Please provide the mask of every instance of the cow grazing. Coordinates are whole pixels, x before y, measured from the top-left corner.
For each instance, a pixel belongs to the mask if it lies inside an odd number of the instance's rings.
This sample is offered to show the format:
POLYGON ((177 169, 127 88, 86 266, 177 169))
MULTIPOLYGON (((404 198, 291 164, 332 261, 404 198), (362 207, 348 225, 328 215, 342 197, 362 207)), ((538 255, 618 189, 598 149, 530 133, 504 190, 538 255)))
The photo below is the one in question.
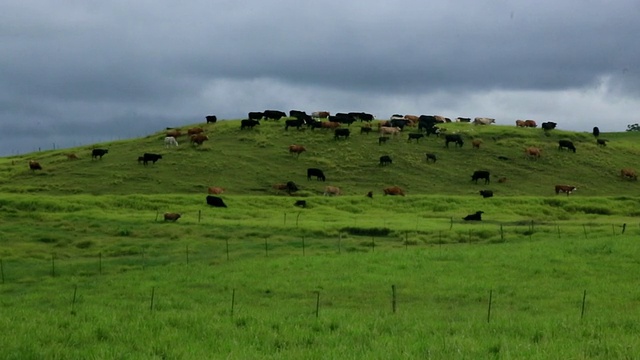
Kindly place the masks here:
POLYGON ((180 129, 171 129, 167 131, 166 134, 167 137, 172 137, 176 138, 176 139, 182 135, 182 133, 180 129))
POLYGON ((463 218, 463 220, 468 221, 481 221, 481 214, 485 213, 482 211, 477 211, 476 213, 468 215, 467 216, 463 218))
POLYGON ((197 135, 192 135, 190 138, 192 145, 202 145, 203 142, 209 139, 207 135, 203 134, 195 134, 197 135))
POLYGON ((217 117, 214 115, 210 115, 205 117, 206 121, 206 123, 216 123, 217 121, 217 117))
POLYGON ((297 192, 299 189, 296 184, 292 181, 288 181, 287 183, 283 184, 282 183, 273 185, 273 188, 277 190, 288 191, 286 192, 290 194, 294 192, 297 192))
POLYGON ((265 120, 271 119, 275 120, 279 120, 284 117, 286 117, 286 113, 283 112, 278 110, 266 110, 263 112, 265 120))
POLYGON ((336 113, 336 115, 332 117, 333 116, 329 116, 329 121, 337 122, 343 124, 347 124, 349 127, 354 121, 355 123, 356 119, 351 113, 336 113))
POLYGON ((326 181, 326 178, 322 170, 317 168, 308 168, 307 171, 307 179, 311 181, 311 177, 316 177, 316 180, 322 180, 323 182, 326 181))
POLYGON ((320 122, 320 127, 324 129, 336 129, 340 127, 341 125, 341 124, 337 122, 327 121, 325 122, 320 122))
POLYGON ((594 127, 592 133, 594 137, 598 138, 600 134, 600 131, 598 127, 594 127))
POLYGON ((555 185, 555 192, 557 196, 560 192, 564 192, 568 195, 567 196, 577 189, 578 188, 574 186, 564 185, 555 185))
POLYGON ((638 177, 635 171, 635 170, 629 168, 625 168, 620 170, 620 175, 623 179, 634 180, 638 181, 637 180, 638 177))
POLYGON ((392 127, 396 127, 403 131, 404 127, 408 126, 412 123, 411 120, 403 119, 393 119, 389 121, 389 126, 392 127))
POLYGON ((254 120, 258 121, 262 119, 264 117, 264 113, 262 112, 249 112, 248 115, 248 119, 250 120, 254 120))
POLYGON ((398 127, 391 127, 381 126, 379 132, 382 135, 394 135, 394 136, 400 133, 401 129, 398 127))
POLYGON ((529 158, 537 159, 541 157, 541 151, 539 148, 535 147, 527 147, 529 148, 525 148, 525 155, 529 158))
POLYGON ((474 139, 473 141, 472 139, 472 148, 474 148, 479 149, 482 143, 483 143, 482 140, 478 139, 474 139))
POLYGON ((574 145, 571 141, 567 140, 559 140, 559 150, 561 150, 565 148, 569 150, 572 150, 575 154, 576 150, 576 149, 574 145))
POLYGON ((189 137, 193 135, 199 134, 204 132, 204 130, 202 128, 198 127, 194 128, 191 128, 187 130, 187 134, 189 137))
POLYGON ((334 139, 337 140, 341 137, 348 139, 348 138, 350 134, 350 130, 345 128, 346 129, 335 129, 334 134, 334 139))
POLYGON ((259 120, 249 119, 244 119, 242 120, 241 121, 241 130, 242 130, 246 129, 244 128, 253 129, 253 127, 260 124, 259 120))
POLYGON ((289 148, 289 153, 292 154, 296 154, 298 158, 299 156, 302 152, 306 151, 306 149, 304 146, 300 145, 290 145, 289 148))
POLYGON ((473 175, 470 177, 472 177, 471 181, 474 181, 477 185, 477 181, 480 179, 484 179, 486 184, 490 183, 490 173, 489 171, 481 170, 476 170, 478 171, 474 171, 473 175))
POLYGON ((371 133, 372 128, 367 126, 363 126, 362 128, 361 126, 360 134, 369 134, 370 131, 371 133))
POLYGON ((411 133, 409 134, 408 135, 408 142, 411 142, 412 139, 414 139, 416 140, 416 144, 419 140, 419 139, 424 137, 424 134, 420 133, 411 133))
POLYGON ((64 155, 66 156, 68 160, 77 160, 79 159, 77 155, 74 153, 69 153, 64 155))
POLYGON ((297 200, 294 204, 294 206, 297 206, 302 208, 306 208, 307 205, 306 200, 297 200))
POLYGON ((496 122, 494 118, 479 117, 475 117, 473 123, 476 125, 489 125, 496 122))
POLYGON ((369 191, 365 196, 372 199, 373 197, 373 191, 369 191))
POLYGON ((398 195, 405 196, 405 194, 403 190, 400 187, 396 186, 391 186, 393 187, 388 187, 383 189, 384 195, 398 195))
POLYGON ((552 130, 556 128, 557 124, 558 123, 552 122, 543 122, 541 125, 542 129, 546 131, 552 130))
POLYGON ((464 143, 464 142, 460 134, 449 134, 445 136, 445 147, 449 148, 449 144, 450 142, 454 142, 456 145, 457 146, 462 147, 464 143))
POLYGON ((515 122, 517 127, 526 127, 525 120, 516 120, 515 122))
POLYGON ((436 154, 430 153, 426 153, 426 160, 427 162, 432 161, 434 164, 437 160, 437 158, 436 154))
POLYGON ((326 196, 335 196, 340 195, 341 191, 339 187, 331 186, 326 186, 323 195, 326 196))
POLYGON ((306 122, 302 119, 290 119, 285 121, 285 130, 287 131, 289 127, 294 127, 299 130, 305 123, 306 122))
POLYGON ((491 190, 480 190, 479 192, 482 197, 485 198, 493 197, 493 191, 491 190))
POLYGON ((164 143, 165 147, 178 146, 178 143, 175 137, 171 136, 168 136, 164 138, 164 143))
POLYGON ((137 158, 138 164, 142 164, 143 160, 144 162, 144 157, 142 156, 140 156, 137 158))
POLYGON ((224 188, 220 187, 209 187, 207 188, 208 194, 219 195, 224 193, 224 188))
POLYGON ((379 163, 382 167, 383 166, 387 165, 392 164, 392 160, 390 156, 386 155, 379 157, 379 163))
POLYGON ((178 220, 181 216, 181 214, 177 213, 164 213, 164 221, 170 221, 174 222, 178 220))
POLYGON ((416 123, 419 121, 419 116, 415 115, 411 115, 407 114, 405 116, 404 114, 404 119, 411 121, 411 123, 415 124, 416 123))
POLYGON ((154 165, 159 159, 162 159, 162 155, 158 154, 148 153, 144 153, 143 156, 143 165, 147 165, 150 160, 154 165))
POLYGON ((32 160, 29 161, 29 166, 30 170, 34 171, 37 170, 42 170, 42 168, 40 164, 36 161, 32 160))
POLYGON ((378 138, 378 142, 380 146, 382 143, 386 143, 390 138, 387 136, 382 136, 378 138))
POLYGON ((605 147, 607 142, 609 141, 606 139, 597 139, 597 145, 603 147, 605 147))
POLYGON ((222 198, 216 196, 208 195, 207 195, 206 199, 206 203, 211 206, 216 207, 222 207, 226 208, 227 206, 224 202, 222 198))
POLYGON ((103 156, 108 153, 108 149, 93 149, 92 152, 92 159, 94 159, 98 158, 102 159, 102 155, 103 156))
POLYGON ((536 128, 537 126, 537 125, 536 121, 532 120, 525 120, 525 127, 531 127, 536 128))

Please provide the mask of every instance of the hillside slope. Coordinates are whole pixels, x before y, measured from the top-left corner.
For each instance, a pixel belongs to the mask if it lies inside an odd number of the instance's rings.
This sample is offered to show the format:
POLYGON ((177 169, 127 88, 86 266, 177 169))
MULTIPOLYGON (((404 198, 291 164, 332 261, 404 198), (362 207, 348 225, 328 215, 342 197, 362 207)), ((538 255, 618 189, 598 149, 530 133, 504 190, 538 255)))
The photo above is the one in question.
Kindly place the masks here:
POLYGON ((546 134, 540 129, 493 125, 485 126, 452 123, 441 126, 449 133, 462 133, 465 139, 463 148, 444 148, 444 139, 433 136, 409 143, 406 132, 417 131, 409 128, 386 144, 378 145, 378 133, 360 135, 360 123, 351 125, 352 136, 345 140, 335 140, 330 130, 284 130, 284 121, 263 121, 252 130, 240 130, 240 120, 227 120, 212 124, 184 125, 182 129, 199 126, 204 128, 210 139, 200 147, 191 146, 184 135, 178 139, 180 147, 167 149, 163 145, 165 130, 140 138, 96 144, 95 146, 46 151, 10 157, 0 158, 0 192, 61 194, 123 194, 206 193, 207 186, 222 186, 228 195, 274 195, 279 193, 272 189, 272 184, 295 181, 301 189, 299 196, 321 194, 325 185, 339 186, 346 195, 364 195, 368 190, 380 195, 384 186, 397 185, 404 188, 407 194, 476 195, 480 189, 492 189, 497 196, 533 195, 538 196, 554 195, 554 184, 569 184, 579 187, 574 196, 640 196, 640 183, 620 179, 619 170, 624 167, 640 169, 638 165, 640 132, 604 133, 599 136, 610 140, 607 147, 598 147, 592 134, 554 130, 546 134), (469 180, 474 170, 491 170, 492 180, 490 185, 475 184, 469 180), (323 169, 327 177, 326 183, 306 180, 306 170, 309 166, 323 169), (136 161, 144 152, 160 153, 164 157, 153 165, 143 166, 136 161), (542 148, 542 158, 536 161, 525 158, 523 150, 528 145, 542 148), (578 149, 576 153, 558 150, 558 139, 572 140, 578 149), (108 148, 110 152, 101 160, 91 160, 92 147, 108 148), (287 152, 290 144, 304 145, 309 150, 298 157, 287 152), (393 160, 393 165, 382 167, 377 162, 381 155, 389 155, 393 160), (44 170, 32 172, 26 163, 31 159, 39 161, 44 170), (436 153, 439 159, 435 164, 426 162, 424 153, 436 153), (480 149, 473 149, 470 142, 475 138, 484 141, 480 149), (76 153, 80 160, 67 160, 66 153, 76 153), (507 177, 507 183, 497 183, 498 177, 507 177))

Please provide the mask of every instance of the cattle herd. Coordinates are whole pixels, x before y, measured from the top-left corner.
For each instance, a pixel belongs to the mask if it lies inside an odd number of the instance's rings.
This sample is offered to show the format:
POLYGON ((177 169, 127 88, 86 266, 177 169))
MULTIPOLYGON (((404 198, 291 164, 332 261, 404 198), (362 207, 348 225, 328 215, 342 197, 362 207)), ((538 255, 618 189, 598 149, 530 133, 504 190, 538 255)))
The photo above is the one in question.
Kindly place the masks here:
MULTIPOLYGON (((290 110, 288 118, 286 113, 276 110, 267 110, 260 112, 249 112, 247 118, 240 121, 240 131, 250 130, 260 125, 260 121, 285 119, 284 130, 294 129, 326 129, 332 131, 334 140, 346 140, 351 136, 350 126, 357 121, 361 122, 360 135, 367 135, 374 130, 378 133, 377 144, 381 146, 403 133, 408 133, 407 142, 418 141, 432 135, 439 137, 444 134, 444 148, 449 148, 450 143, 459 148, 463 148, 465 141, 463 134, 457 133, 448 134, 437 125, 453 121, 452 119, 437 115, 406 115, 394 114, 387 120, 378 121, 375 129, 372 125, 373 115, 362 112, 338 113, 332 115, 326 111, 317 111, 310 114, 297 110, 290 110), (418 129, 405 131, 406 128, 418 129)), ((195 127, 187 130, 186 134, 192 146, 201 146, 209 139, 202 127, 195 127)), ((165 148, 179 147, 178 138, 183 135, 183 130, 175 128, 167 128, 163 142, 165 148)), ((219 196, 225 190, 219 187, 209 187, 206 204, 216 207, 227 207, 219 196)), ((272 186, 274 190, 292 195, 300 189, 292 180, 285 183, 279 183, 272 186)), ((476 125, 489 125, 495 123, 495 119, 483 117, 470 118, 458 117, 454 121, 464 123, 472 123, 476 125)), ((491 176, 489 170, 475 170, 470 179, 477 184, 479 180, 484 180, 485 185, 490 184, 491 176)), ((327 181, 324 173, 320 168, 307 168, 307 180, 327 181)), ((143 165, 154 164, 162 158, 161 154, 145 153, 137 159, 143 165)), ((538 160, 543 156, 540 147, 525 147, 525 157, 532 160, 538 160)), ((576 147, 571 140, 559 140, 558 149, 576 153, 576 147)), ((620 178, 630 180, 637 180, 637 174, 632 168, 620 169, 620 178)), ((565 193, 569 195, 578 189, 572 185, 555 185, 555 194, 565 193)), ((91 152, 91 160, 100 160, 109 153, 108 149, 93 148, 91 152)), ((383 188, 383 194, 405 196, 404 190, 397 186, 383 188)), ((289 153, 298 157, 308 149, 302 145, 294 144, 289 146, 289 153)), ((515 120, 516 127, 537 128, 537 123, 533 120, 515 120)), ((342 195, 340 188, 333 186, 325 186, 324 196, 342 195)), ((599 138, 600 132, 596 126, 593 131, 598 147, 606 147, 608 140, 599 138)), ((379 158, 379 166, 388 166, 394 164, 390 155, 384 155, 379 158)), ((540 125, 546 134, 557 127, 556 122, 544 122, 540 125)), ((177 213, 164 213, 164 221, 177 221, 181 215, 177 213)), ((29 167, 31 171, 42 170, 42 166, 37 161, 29 160, 29 167)), ((482 210, 462 218, 466 220, 481 220, 482 210)), ((494 197, 493 190, 480 190, 480 195, 484 198, 494 197)), ((426 162, 436 163, 437 155, 433 153, 426 153, 426 162)), ((483 142, 478 139, 471 139, 472 148, 479 149, 483 142)), ((217 116, 209 115, 205 117, 207 124, 217 122, 217 116)), ((294 206, 307 207, 306 200, 297 200, 294 206)), ((69 160, 78 160, 78 156, 72 153, 66 155, 69 160)), ((500 177, 498 182, 507 182, 507 177, 500 177)), ((372 198, 374 193, 370 191, 365 196, 372 198)), ((506 157, 499 156, 500 160, 510 160, 506 157)))

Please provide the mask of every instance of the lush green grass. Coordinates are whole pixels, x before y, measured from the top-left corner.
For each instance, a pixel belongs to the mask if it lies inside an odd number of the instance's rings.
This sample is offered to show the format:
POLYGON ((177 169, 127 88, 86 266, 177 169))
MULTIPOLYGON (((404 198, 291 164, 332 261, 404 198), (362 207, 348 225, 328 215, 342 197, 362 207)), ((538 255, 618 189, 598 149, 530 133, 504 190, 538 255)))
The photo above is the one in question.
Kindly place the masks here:
POLYGON ((359 124, 351 125, 353 135, 347 140, 335 141, 331 132, 325 130, 285 131, 283 122, 264 121, 253 130, 240 130, 239 121, 230 120, 204 126, 210 139, 200 148, 193 147, 182 136, 179 148, 165 149, 163 145, 164 130, 145 137, 95 145, 110 149, 102 160, 91 160, 90 147, 49 151, 0 159, 0 191, 18 193, 34 192, 66 195, 72 193, 105 194, 137 194, 206 193, 206 186, 221 186, 227 189, 227 195, 256 195, 275 194, 270 185, 291 180, 301 185, 300 195, 319 194, 327 184, 341 187, 345 194, 362 195, 371 190, 380 195, 383 187, 394 185, 402 186, 409 195, 424 194, 471 195, 489 186, 499 196, 512 195, 552 196, 554 184, 573 184, 579 188, 577 195, 640 195, 640 185, 619 179, 620 168, 636 166, 634 159, 640 156, 640 134, 633 132, 600 134, 611 141, 606 148, 598 148, 592 134, 553 130, 546 135, 541 129, 519 128, 512 126, 479 126, 452 123, 443 126, 449 132, 462 132, 467 140, 463 148, 444 148, 444 139, 432 137, 408 144, 406 132, 381 147, 377 144, 377 134, 359 135, 359 124), (494 182, 490 186, 471 184, 470 175, 478 169, 489 169, 492 173, 494 182), (309 166, 323 169, 328 179, 326 184, 306 180, 306 170, 309 166), (142 166, 135 160, 145 152, 163 153, 163 159, 154 165, 142 166), (544 153, 539 161, 526 160, 523 150, 525 146, 540 146, 544 153), (576 154, 556 149, 558 139, 571 139, 578 149, 576 154), (297 158, 288 153, 289 144, 303 144, 308 150, 297 158), (28 158, 38 160, 45 169, 32 174, 27 165, 28 158), (377 161, 381 155, 391 155, 393 162, 392 166, 380 167, 377 161), (437 153, 439 159, 436 164, 426 163, 425 152, 437 153), (484 140, 481 149, 472 149, 470 141, 473 137, 484 140), (81 160, 69 161, 63 154, 76 151, 81 160), (502 185, 494 181, 499 177, 508 177, 508 181, 502 185), (510 160, 500 160, 497 156, 507 156, 510 160))

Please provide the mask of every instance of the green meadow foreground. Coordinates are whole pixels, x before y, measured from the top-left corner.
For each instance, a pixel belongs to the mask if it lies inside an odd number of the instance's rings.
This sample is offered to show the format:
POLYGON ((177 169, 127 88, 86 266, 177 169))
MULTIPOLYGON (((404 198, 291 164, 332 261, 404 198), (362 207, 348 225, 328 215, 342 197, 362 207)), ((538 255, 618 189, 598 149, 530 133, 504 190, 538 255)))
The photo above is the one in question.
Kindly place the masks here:
POLYGON ((335 143, 328 133, 284 132, 272 122, 253 132, 240 133, 233 122, 212 125, 209 142, 197 149, 182 141, 178 149, 163 150, 160 133, 144 138, 99 145, 110 150, 103 160, 91 160, 87 149, 64 149, 0 159, 0 267, 2 278, 0 286, 0 358, 5 359, 424 359, 634 359, 640 352, 640 290, 637 285, 640 257, 640 185, 617 177, 620 167, 633 167, 639 153, 636 133, 605 134, 611 141, 607 148, 597 148, 590 134, 554 132, 547 137, 538 129, 460 127, 461 131, 484 140, 482 149, 443 149, 441 141, 432 138, 416 145, 397 138, 384 150, 363 135, 335 143), (510 180, 504 184, 477 185, 469 182, 470 173, 482 167, 510 180), (225 186, 226 209, 205 206, 206 186, 225 186), (298 198, 274 192, 270 184, 292 180, 301 186, 298 198), (536 162, 522 158, 522 144, 535 143, 543 148, 543 158, 536 162), (154 166, 137 165, 135 157, 152 150, 166 155, 154 166), (306 167, 323 167, 328 179, 327 184, 305 180, 306 167), (576 154, 556 151, 557 138, 572 138, 578 149, 576 154), (381 196, 381 188, 392 184, 406 188, 407 197, 381 196), (297 159, 286 152, 286 145, 303 142, 310 150, 297 159), (576 185, 580 189, 570 196, 553 194, 555 183, 576 185), (346 196, 319 197, 324 185, 341 186, 346 196), (383 151, 395 157, 393 165, 382 169, 375 163, 383 151), (484 211, 483 222, 467 223, 460 218, 478 210, 484 211), (429 151, 439 152, 439 163, 426 165, 422 157, 429 151), (161 221, 163 212, 179 212, 183 216, 175 223, 161 221), (43 164, 43 172, 32 173, 25 164, 31 158, 43 164), (497 196, 485 200, 477 194, 480 189, 493 189, 497 196), (67 161, 62 154, 75 151, 81 160, 67 161), (301 197, 310 205, 304 209, 292 206, 301 197), (506 163, 495 159, 500 155, 513 159, 506 163), (374 190, 373 200, 363 195, 374 190))

